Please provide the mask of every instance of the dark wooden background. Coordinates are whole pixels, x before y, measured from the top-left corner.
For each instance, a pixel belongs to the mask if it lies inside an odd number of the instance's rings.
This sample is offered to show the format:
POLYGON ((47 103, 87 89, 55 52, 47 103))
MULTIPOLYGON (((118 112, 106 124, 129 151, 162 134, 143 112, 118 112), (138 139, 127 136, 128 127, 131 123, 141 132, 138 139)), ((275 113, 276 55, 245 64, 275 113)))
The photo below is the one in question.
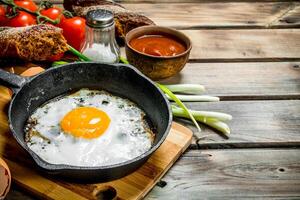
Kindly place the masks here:
MULTIPOLYGON (((211 103, 188 103, 189 108, 230 113, 234 118, 229 124, 232 130, 230 138, 226 139, 216 132, 202 125, 203 133, 212 135, 198 144, 193 143, 190 148, 171 169, 163 179, 168 184, 164 187, 156 186, 146 198, 151 199, 235 199, 245 198, 282 199, 288 198, 295 199, 300 199, 300 64, 300 1, 291 0, 149 0, 125 0, 120 2, 129 9, 140 11, 152 19, 159 25, 173 27, 181 30, 191 38, 193 45, 190 61, 180 74, 163 83, 199 83, 205 85, 207 89, 207 94, 220 96, 222 101, 211 103)), ((14 186, 7 199, 35 199, 14 186)), ((192 123, 182 120, 178 121, 193 129, 192 123)), ((54 2, 59 5, 63 2, 59 0, 54 2)))

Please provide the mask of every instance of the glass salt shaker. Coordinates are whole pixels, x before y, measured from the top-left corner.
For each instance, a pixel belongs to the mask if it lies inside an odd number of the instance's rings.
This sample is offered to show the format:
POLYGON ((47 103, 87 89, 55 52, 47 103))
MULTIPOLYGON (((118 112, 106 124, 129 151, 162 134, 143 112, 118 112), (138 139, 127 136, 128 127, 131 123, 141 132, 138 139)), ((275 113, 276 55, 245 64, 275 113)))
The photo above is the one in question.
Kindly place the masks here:
POLYGON ((119 63, 120 49, 115 38, 115 29, 114 18, 113 13, 107 10, 99 9, 97 10, 93 10, 88 12, 86 16, 86 32, 85 41, 81 49, 82 53, 94 61, 97 61, 105 63, 119 63))

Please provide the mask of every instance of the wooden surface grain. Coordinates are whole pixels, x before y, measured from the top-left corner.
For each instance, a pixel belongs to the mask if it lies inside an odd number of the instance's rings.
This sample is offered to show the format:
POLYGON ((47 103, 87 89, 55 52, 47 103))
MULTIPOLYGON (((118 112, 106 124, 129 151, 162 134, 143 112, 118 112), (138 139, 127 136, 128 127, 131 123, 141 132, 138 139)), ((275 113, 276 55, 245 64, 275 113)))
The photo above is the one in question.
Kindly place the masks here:
POLYGON ((300 99, 300 62, 248 62, 246 63, 191 63, 187 64, 180 74, 160 82, 167 84, 188 83, 195 83, 204 85, 206 88, 205 94, 220 96, 222 100, 245 100, 262 99, 260 100, 269 99, 300 99))
POLYGON ((289 7, 289 8, 283 15, 276 19, 273 24, 269 24, 273 26, 279 25, 277 26, 289 26, 300 27, 300 8, 298 4, 294 4, 289 7))
MULTIPOLYGON (((272 1, 268 0, 264 1, 215 1, 209 0, 205 1, 197 0, 188 0, 182 1, 178 0, 166 1, 156 1, 148 0, 144 1, 138 0, 129 0, 120 2, 128 9, 136 11, 145 15, 154 20, 157 25, 168 26, 181 29, 218 28, 285 28, 298 27, 300 24, 300 18, 299 14, 300 4, 298 1, 272 1)), ((52 0, 50 1, 58 5, 62 4, 63 0, 52 0)), ((40 2, 40 0, 35 0, 35 2, 40 2)))
POLYGON ((222 30, 216 29, 218 30, 183 30, 182 32, 192 39, 193 46, 190 57, 191 60, 202 62, 239 61, 270 61, 299 60, 300 56, 300 33, 299 29, 260 29, 222 30))
POLYGON ((242 150, 195 150, 187 152, 168 173, 163 179, 168 184, 162 188, 156 186, 149 195, 147 199, 196 199, 253 199, 257 198, 262 199, 300 199, 300 149, 244 149, 242 150))
POLYGON ((181 29, 228 28, 263 28, 280 27, 282 28, 295 26, 300 23, 300 19, 295 15, 300 7, 300 2, 225 2, 193 3, 186 3, 185 1, 181 1, 181 3, 165 4, 167 3, 151 3, 145 4, 145 3, 123 4, 127 9, 138 11, 144 14, 153 20, 158 25, 165 26, 169 26, 181 29), (283 20, 290 19, 288 22, 283 20), (290 22, 292 18, 294 22, 290 22))

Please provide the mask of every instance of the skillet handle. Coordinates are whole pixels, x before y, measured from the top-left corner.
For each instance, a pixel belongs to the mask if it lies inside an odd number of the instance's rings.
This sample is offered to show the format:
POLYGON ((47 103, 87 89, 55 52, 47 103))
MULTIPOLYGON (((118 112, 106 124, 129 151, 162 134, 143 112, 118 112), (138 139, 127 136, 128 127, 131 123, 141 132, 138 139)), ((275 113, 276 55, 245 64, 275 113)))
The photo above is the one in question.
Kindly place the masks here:
POLYGON ((8 72, 2 69, 0 69, 0 85, 2 85, 11 88, 14 92, 15 94, 27 81, 27 79, 18 75, 8 72))

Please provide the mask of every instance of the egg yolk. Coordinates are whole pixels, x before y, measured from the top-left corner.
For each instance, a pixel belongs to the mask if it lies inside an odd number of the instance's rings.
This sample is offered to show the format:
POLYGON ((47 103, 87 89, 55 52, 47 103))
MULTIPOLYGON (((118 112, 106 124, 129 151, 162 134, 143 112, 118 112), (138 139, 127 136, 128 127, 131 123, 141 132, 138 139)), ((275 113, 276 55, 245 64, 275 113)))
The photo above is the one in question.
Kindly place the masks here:
POLYGON ((90 107, 80 107, 75 109, 74 109, 66 114, 63 119, 62 119, 60 124, 63 131, 67 133, 71 134, 76 137, 80 137, 88 139, 91 139, 96 138, 100 136, 105 132, 108 127, 110 123, 110 119, 108 115, 103 111, 96 108, 90 107))

